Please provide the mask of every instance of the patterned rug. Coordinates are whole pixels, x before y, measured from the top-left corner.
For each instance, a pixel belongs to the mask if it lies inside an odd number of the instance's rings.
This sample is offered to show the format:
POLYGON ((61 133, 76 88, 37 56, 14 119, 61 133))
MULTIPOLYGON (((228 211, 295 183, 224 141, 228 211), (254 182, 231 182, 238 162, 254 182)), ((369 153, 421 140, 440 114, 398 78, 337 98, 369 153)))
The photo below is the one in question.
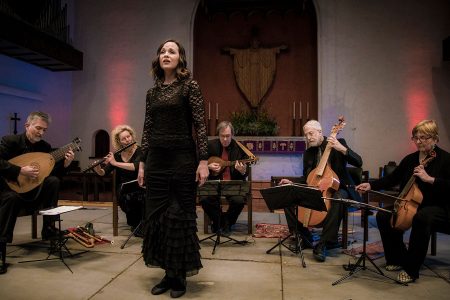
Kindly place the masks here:
MULTIPOLYGON (((373 260, 383 257, 384 257, 384 251, 383 247, 382 242, 381 240, 375 242, 366 244, 366 251, 368 256, 373 260)), ((361 246, 349 249, 343 250, 343 254, 344 253, 351 256, 357 256, 363 251, 363 247, 361 244, 361 246)))
POLYGON ((283 238, 289 235, 289 230, 287 225, 279 224, 258 223, 260 224, 256 224, 256 229, 254 235, 253 233, 253 237, 258 238, 283 238))

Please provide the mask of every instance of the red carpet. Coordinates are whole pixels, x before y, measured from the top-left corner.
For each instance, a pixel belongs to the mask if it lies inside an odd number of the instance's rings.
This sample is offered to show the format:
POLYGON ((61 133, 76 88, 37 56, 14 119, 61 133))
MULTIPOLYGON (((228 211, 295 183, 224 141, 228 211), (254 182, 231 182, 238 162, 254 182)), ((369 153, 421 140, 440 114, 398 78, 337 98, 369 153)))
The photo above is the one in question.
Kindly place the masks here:
MULTIPOLYGON (((384 251, 383 246, 381 240, 375 242, 366 244, 366 251, 368 256, 373 260, 377 259, 384 256, 384 251)), ((343 250, 343 253, 353 256, 359 255, 362 251, 363 250, 363 246, 361 244, 361 246, 350 249, 343 250)))
POLYGON ((289 235, 289 230, 287 225, 278 224, 258 223, 260 224, 256 224, 256 230, 254 234, 253 233, 253 237, 258 238, 283 238, 289 235))

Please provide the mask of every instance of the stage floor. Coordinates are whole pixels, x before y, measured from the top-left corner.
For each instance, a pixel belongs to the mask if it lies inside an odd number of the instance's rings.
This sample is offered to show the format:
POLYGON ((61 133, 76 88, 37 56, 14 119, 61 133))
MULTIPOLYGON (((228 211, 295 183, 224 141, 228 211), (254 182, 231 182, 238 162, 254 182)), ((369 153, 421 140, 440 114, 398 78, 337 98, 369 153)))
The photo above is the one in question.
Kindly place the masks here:
MULTIPOLYGON (((277 238, 254 238, 247 235, 246 215, 242 214, 232 238, 249 241, 246 245, 228 244, 220 245, 215 254, 211 255, 213 244, 210 240, 201 244, 202 263, 204 267, 197 276, 188 278, 186 299, 367 299, 447 299, 450 292, 450 235, 438 235, 438 253, 436 257, 428 256, 420 274, 420 279, 407 287, 399 285, 370 271, 361 271, 334 287, 332 283, 348 273, 341 266, 356 261, 353 257, 341 253, 342 249, 332 250, 325 263, 315 262, 310 249, 304 251, 307 268, 302 268, 298 257, 284 248, 265 253, 277 242, 277 238)), ((124 249, 119 248, 130 232, 121 211, 119 218, 119 236, 112 237, 112 212, 110 207, 91 208, 62 214, 62 228, 74 227, 92 222, 97 233, 109 239, 114 240, 114 244, 97 245, 89 250, 70 239, 66 244, 73 254, 87 250, 88 252, 64 260, 73 271, 73 275, 60 260, 26 263, 20 261, 46 258, 48 242, 31 239, 30 229, 31 217, 19 217, 16 227, 14 243, 7 246, 7 261, 11 264, 6 274, 0 276, 0 299, 146 299, 151 298, 150 289, 165 275, 161 269, 145 267, 141 255, 141 238, 132 237, 124 249)), ((279 214, 255 212, 253 226, 258 223, 285 224, 284 216, 279 214)), ((356 214, 349 222, 352 233, 349 238, 355 248, 361 246, 362 229, 359 225, 360 216, 356 214)), ((371 216, 368 242, 374 242, 380 239, 371 216)), ((203 212, 199 208, 199 238, 205 237, 202 230, 203 212)), ((384 258, 375 260, 377 265, 384 266, 384 258)), ((169 293, 165 293, 157 299, 170 299, 169 293)), ((385 272, 394 277, 396 272, 385 272)), ((39 227, 42 220, 39 216, 39 227)))

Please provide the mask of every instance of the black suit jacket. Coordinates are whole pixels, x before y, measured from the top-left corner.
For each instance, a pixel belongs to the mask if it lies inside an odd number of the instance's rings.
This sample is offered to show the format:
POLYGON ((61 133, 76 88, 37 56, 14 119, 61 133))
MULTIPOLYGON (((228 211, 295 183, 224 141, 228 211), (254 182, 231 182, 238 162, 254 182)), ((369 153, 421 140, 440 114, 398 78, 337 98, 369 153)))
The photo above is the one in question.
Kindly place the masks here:
MULTIPOLYGON (((230 161, 239 160, 249 158, 246 154, 238 145, 233 138, 228 148, 229 158, 230 161)), ((221 157, 223 148, 219 138, 208 141, 208 153, 209 157, 214 156, 221 157)), ((233 167, 235 166, 231 166, 230 169, 231 180, 246 180, 248 173, 248 167, 245 174, 242 174, 233 167)), ((215 176, 210 173, 209 179, 213 180, 222 179, 222 174, 215 176)))

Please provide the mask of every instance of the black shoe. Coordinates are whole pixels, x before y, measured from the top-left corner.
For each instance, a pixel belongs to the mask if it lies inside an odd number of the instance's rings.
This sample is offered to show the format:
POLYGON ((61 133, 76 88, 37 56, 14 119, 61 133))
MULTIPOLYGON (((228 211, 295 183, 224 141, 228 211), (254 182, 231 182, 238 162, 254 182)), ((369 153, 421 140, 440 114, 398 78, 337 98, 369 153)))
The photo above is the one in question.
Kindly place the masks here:
POLYGON ((319 242, 314 248, 313 251, 313 255, 315 259, 319 262, 323 262, 326 260, 327 250, 326 252, 326 247, 324 243, 319 242))
POLYGON ((171 287, 172 289, 170 293, 171 298, 178 298, 182 296, 186 293, 186 279, 180 278, 174 278, 173 280, 172 278, 172 283, 171 287))
POLYGON ((326 249, 330 250, 332 249, 341 248, 342 244, 338 242, 326 242, 326 249))
POLYGON ((151 294, 155 295, 159 295, 164 293, 170 289, 171 287, 170 279, 166 276, 161 280, 161 282, 154 286, 151 290, 151 294))
POLYGON ((58 238, 60 234, 62 234, 56 227, 50 226, 46 226, 48 227, 44 227, 41 232, 41 236, 42 240, 45 240, 54 239, 58 238))

